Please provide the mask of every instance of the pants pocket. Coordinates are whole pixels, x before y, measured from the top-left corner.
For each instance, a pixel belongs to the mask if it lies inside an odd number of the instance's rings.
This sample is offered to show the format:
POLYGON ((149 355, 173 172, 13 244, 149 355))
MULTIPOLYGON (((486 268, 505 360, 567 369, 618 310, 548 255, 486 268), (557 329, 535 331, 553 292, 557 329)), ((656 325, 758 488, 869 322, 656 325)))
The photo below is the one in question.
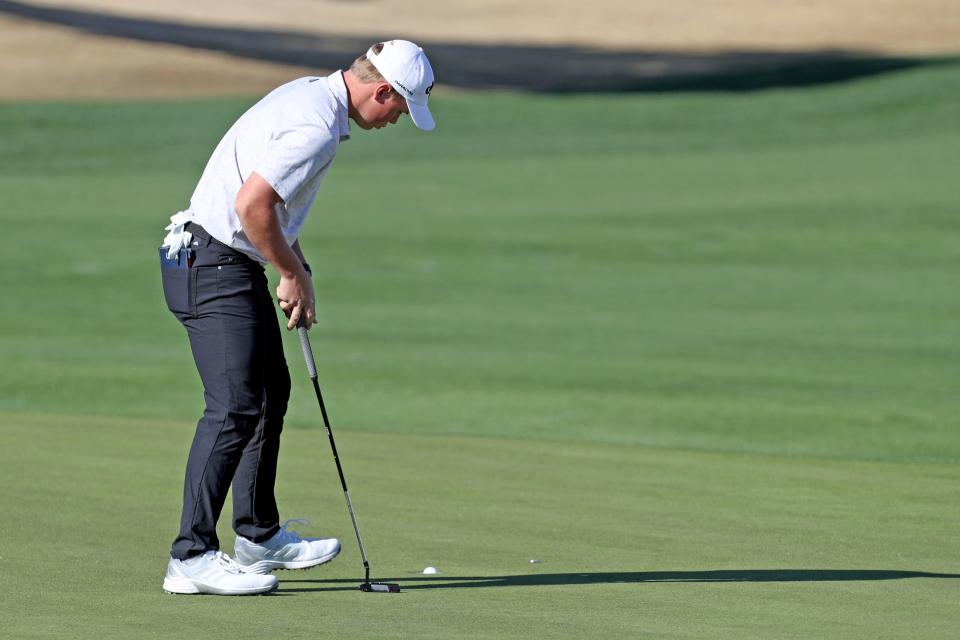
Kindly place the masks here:
POLYGON ((168 309, 177 316, 193 316, 193 311, 191 277, 192 269, 184 269, 163 267, 162 272, 163 291, 168 309))
POLYGON ((195 316, 196 282, 196 269, 190 268, 185 264, 185 258, 181 261, 165 259, 161 252, 161 267, 162 283, 165 300, 169 310, 180 319, 195 316))

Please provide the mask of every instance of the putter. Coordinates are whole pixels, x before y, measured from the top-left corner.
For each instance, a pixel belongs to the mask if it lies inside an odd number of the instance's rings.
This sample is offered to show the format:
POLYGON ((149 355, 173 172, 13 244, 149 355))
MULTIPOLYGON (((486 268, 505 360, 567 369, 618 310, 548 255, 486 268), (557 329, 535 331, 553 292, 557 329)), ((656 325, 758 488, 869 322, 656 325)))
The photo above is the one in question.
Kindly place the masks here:
POLYGON ((364 582, 359 585, 359 589, 364 592, 375 592, 400 593, 400 588, 399 584, 370 582, 370 566, 368 561, 355 514, 338 454, 334 438, 319 386, 316 366, 306 327, 298 325, 297 329, 308 372, 313 384, 336 465, 346 502, 358 543, 365 572, 364 582))

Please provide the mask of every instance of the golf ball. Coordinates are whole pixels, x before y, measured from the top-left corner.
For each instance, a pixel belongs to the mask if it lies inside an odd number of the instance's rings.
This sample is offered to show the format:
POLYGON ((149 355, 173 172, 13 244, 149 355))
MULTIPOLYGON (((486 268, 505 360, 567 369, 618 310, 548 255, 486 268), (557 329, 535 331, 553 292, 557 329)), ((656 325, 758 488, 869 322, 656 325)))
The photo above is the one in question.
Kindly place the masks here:
POLYGON ((435 567, 431 566, 427 566, 422 572, 424 574, 430 575, 439 573, 438 572, 438 571, 435 567))

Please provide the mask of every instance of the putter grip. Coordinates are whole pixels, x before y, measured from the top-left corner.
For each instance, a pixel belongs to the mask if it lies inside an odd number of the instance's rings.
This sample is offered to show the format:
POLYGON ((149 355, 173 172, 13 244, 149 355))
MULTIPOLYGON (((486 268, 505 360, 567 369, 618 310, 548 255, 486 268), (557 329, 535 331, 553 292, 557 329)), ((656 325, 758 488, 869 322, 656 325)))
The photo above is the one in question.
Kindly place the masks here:
POLYGON ((307 329, 302 326, 298 326, 297 329, 301 345, 310 378, 317 379, 317 372, 314 357, 308 336, 307 329))

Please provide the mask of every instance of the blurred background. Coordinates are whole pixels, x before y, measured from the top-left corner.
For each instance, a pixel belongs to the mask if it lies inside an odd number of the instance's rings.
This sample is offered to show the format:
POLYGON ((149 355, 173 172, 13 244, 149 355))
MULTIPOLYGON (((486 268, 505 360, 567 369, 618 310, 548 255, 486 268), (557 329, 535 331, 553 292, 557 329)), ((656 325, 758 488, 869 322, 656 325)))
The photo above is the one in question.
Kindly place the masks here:
POLYGON ((490 0, 452 3, 429 0, 413 4, 396 0, 280 0, 270 3, 216 0, 145 3, 132 0, 39 0, 20 2, 0 1, 0 49, 3 53, 1 99, 59 97, 161 97, 258 93, 297 72, 290 65, 312 70, 340 68, 372 42, 395 36, 415 40, 431 52, 441 82, 469 88, 498 87, 565 90, 631 90, 691 84, 696 81, 718 82, 717 75, 754 74, 753 83, 808 81, 894 67, 921 57, 955 54, 960 40, 960 20, 955 3, 945 0, 840 0, 794 0, 772 3, 758 0, 647 2, 546 0, 518 3, 490 0))

